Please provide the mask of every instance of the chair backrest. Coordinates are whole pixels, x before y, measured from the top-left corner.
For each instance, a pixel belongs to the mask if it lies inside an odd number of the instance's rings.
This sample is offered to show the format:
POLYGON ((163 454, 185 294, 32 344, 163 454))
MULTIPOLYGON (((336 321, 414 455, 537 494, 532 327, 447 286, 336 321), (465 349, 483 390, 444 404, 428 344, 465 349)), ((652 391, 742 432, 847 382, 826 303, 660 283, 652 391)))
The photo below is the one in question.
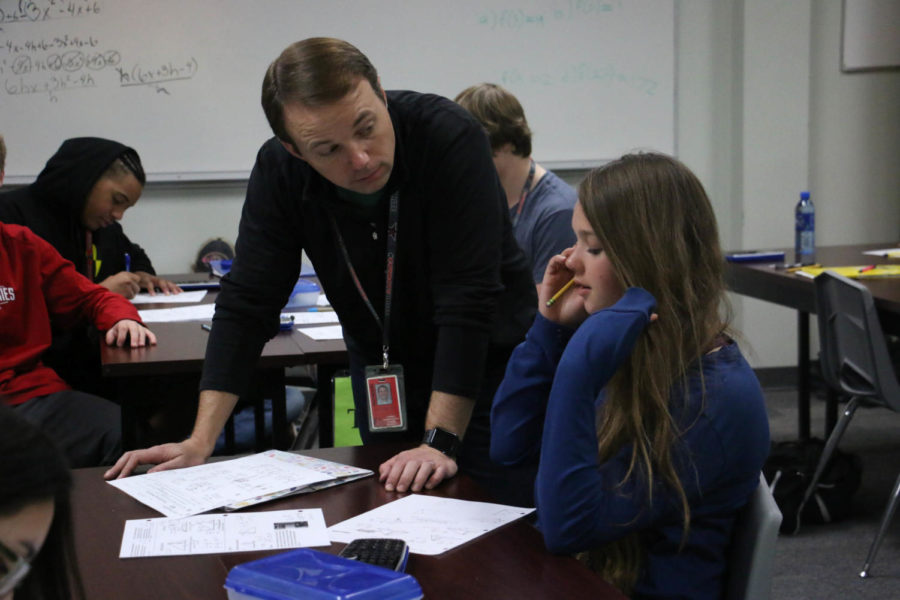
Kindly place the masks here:
POLYGON ((761 472, 758 486, 747 505, 740 511, 735 522, 731 545, 729 552, 727 588, 725 598, 729 600, 768 600, 771 595, 771 588, 776 539, 782 519, 782 515, 764 477, 761 472))
POLYGON ((816 294, 816 306, 821 350, 820 354, 822 373, 827 384, 838 393, 868 397, 879 401, 900 412, 900 387, 895 376, 872 296, 869 290, 862 284, 832 272, 826 271, 815 278, 816 294))

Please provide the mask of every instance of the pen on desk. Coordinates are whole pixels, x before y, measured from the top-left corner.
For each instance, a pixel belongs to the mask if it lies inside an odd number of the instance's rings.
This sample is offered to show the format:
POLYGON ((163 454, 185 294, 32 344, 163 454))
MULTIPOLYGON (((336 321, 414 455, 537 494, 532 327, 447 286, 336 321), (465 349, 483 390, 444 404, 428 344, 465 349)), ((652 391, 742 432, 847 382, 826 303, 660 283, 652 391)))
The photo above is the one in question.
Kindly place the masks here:
POLYGON ((870 265, 860 268, 858 272, 861 274, 875 269, 877 265, 870 265))
POLYGON ((131 258, 129 253, 125 253, 124 255, 125 263, 125 271, 130 273, 131 269, 131 258))
POLYGON ((205 323, 201 324, 201 329, 202 329, 208 332, 211 332, 211 326, 205 323))
POLYGON ((328 307, 323 306, 321 307, 312 307, 305 310, 308 312, 325 312, 334 311, 333 307, 328 306, 328 307))
POLYGON ((575 282, 574 278, 567 283, 559 290, 546 302, 546 306, 549 307, 553 305, 575 282))
POLYGON ((821 265, 817 263, 812 264, 799 265, 787 267, 785 271, 793 273, 801 272, 805 268, 821 268, 821 265))

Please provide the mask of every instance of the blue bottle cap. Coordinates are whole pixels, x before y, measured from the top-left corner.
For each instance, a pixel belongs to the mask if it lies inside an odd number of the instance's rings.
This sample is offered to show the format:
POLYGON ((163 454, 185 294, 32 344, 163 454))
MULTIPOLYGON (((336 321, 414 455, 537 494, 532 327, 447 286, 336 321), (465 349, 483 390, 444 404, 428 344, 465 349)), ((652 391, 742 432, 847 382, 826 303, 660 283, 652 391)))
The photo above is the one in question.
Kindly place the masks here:
POLYGON ((802 191, 800 194, 801 199, 803 200, 807 200, 810 198, 810 194, 809 191, 802 191))

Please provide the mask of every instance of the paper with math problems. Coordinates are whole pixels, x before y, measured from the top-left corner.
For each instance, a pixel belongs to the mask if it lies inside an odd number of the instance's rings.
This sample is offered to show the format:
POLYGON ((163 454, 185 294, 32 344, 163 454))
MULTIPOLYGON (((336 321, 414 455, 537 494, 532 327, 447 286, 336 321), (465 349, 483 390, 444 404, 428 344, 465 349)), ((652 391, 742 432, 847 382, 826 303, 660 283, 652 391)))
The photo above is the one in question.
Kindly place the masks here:
POLYGON ((340 322, 335 311, 314 311, 296 312, 292 311, 290 312, 283 312, 282 315, 286 315, 290 317, 294 317, 294 325, 314 325, 336 323, 340 322))
POLYGON ((113 480, 108 483, 168 517, 183 517, 198 514, 252 498, 292 488, 332 479, 330 475, 298 465, 291 458, 291 453, 274 450, 231 460, 215 462, 188 468, 151 473, 113 480))
POLYGON ((864 254, 892 258, 896 259, 900 259, 900 247, 895 247, 891 248, 887 248, 865 251, 864 254))
POLYGON ((250 498, 225 506, 225 510, 239 510, 253 505, 288 496, 309 493, 368 477, 374 475, 371 470, 299 454, 289 453, 285 459, 312 470, 329 476, 331 479, 314 483, 286 489, 250 498))
POLYGON ((321 508, 312 509, 201 515, 182 518, 162 518, 131 520, 126 521, 119 558, 189 555, 288 549, 315 546, 329 546, 330 542, 321 508))
POLYGON ((317 341, 338 340, 343 339, 343 333, 341 325, 326 325, 319 327, 306 327, 298 328, 298 331, 317 341))
POLYGON ((431 555, 440 554, 533 512, 535 509, 414 494, 407 496, 332 526, 328 530, 332 541, 348 543, 357 538, 399 538, 405 540, 412 553, 431 555))
POLYGON ((163 303, 196 303, 201 301, 207 295, 207 290, 197 290, 193 291, 186 291, 176 294, 165 294, 160 292, 153 295, 146 293, 140 293, 134 296, 130 301, 134 304, 163 303))
POLYGON ((176 322, 196 320, 200 321, 204 320, 208 321, 212 319, 215 311, 215 305, 211 303, 200 304, 170 308, 152 309, 139 310, 139 315, 144 323, 159 322, 176 322))

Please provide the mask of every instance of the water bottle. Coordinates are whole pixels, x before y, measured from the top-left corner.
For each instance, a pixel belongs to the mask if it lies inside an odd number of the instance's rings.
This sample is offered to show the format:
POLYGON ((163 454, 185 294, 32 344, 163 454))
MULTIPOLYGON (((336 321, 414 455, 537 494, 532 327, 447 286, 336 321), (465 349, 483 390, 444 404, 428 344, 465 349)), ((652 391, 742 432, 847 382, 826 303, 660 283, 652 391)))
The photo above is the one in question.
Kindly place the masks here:
POLYGON ((815 209, 807 190, 800 193, 800 199, 795 208, 795 261, 803 265, 815 264, 815 209))

